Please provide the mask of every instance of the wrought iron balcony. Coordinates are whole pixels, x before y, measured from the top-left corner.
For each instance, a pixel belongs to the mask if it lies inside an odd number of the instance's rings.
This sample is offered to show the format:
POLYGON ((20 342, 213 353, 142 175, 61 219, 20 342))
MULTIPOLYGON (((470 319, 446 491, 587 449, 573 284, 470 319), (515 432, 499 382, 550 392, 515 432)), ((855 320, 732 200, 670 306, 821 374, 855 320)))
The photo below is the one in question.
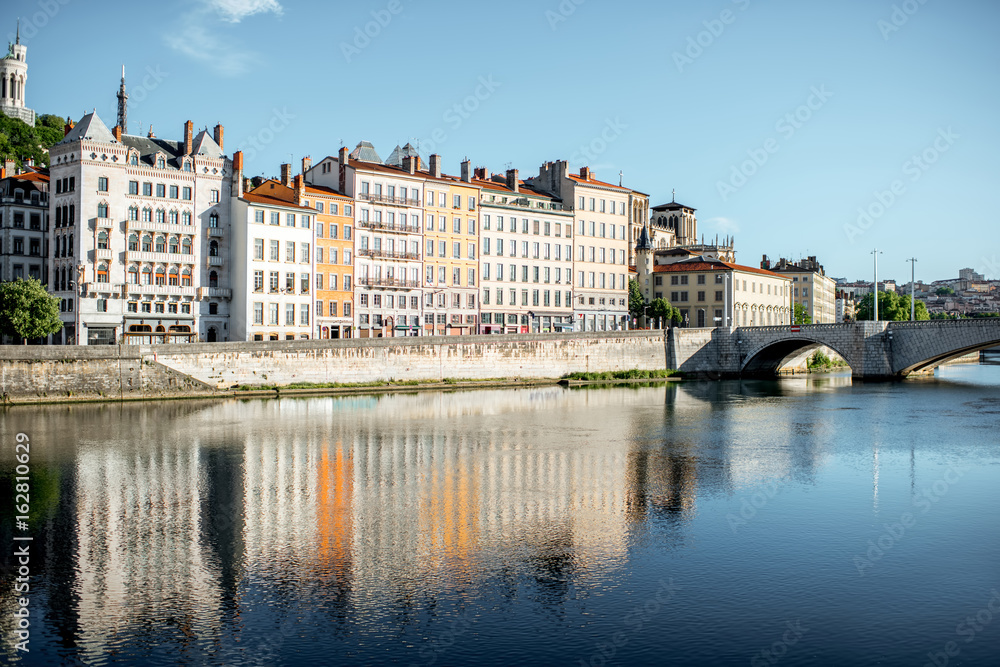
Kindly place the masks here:
POLYGON ((365 256, 375 258, 393 259, 402 260, 420 260, 420 254, 402 251, 390 251, 378 249, 366 248, 361 248, 356 251, 357 256, 365 256))

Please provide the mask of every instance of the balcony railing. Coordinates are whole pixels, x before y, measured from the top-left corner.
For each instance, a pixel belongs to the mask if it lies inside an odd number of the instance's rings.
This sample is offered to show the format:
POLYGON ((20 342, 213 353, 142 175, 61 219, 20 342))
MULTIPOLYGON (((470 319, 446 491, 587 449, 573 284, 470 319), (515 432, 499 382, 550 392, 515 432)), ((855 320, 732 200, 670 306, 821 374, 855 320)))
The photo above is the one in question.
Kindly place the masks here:
POLYGON ((208 266, 223 266, 223 258, 219 256, 208 256, 208 266))
POLYGON ((198 299, 211 298, 231 298, 232 292, 231 288, 209 287, 202 287, 198 289, 198 299))
POLYGON ((94 250, 94 254, 95 260, 111 260, 113 257, 113 252, 111 249, 103 248, 98 248, 94 250))
POLYGON ((142 285, 131 284, 127 285, 128 294, 157 294, 174 295, 196 297, 196 288, 192 286, 162 285, 142 285))
POLYGON ((96 220, 96 228, 103 228, 110 229, 114 227, 114 222, 111 218, 99 217, 96 220))
POLYGON ((362 277, 357 280, 358 284, 365 287, 380 287, 406 289, 419 288, 420 284, 419 281, 415 281, 403 279, 389 278, 374 278, 362 277))
POLYGON ((406 206, 419 206, 419 200, 372 193, 360 193, 357 197, 361 200, 379 203, 406 206))
POLYGON ((173 224, 164 222, 164 223, 149 221, 130 220, 127 224, 130 231, 149 231, 176 234, 182 234, 193 235, 197 232, 194 225, 173 224))
POLYGON ((208 227, 207 232, 208 237, 223 237, 223 229, 216 227, 208 227))
POLYGON ((403 233, 409 233, 420 234, 420 226, 402 223, 390 223, 382 221, 364 220, 359 220, 356 224, 357 227, 365 228, 375 230, 403 233))
POLYGON ((375 258, 406 260, 420 260, 419 254, 415 253, 395 251, 388 251, 379 249, 361 248, 356 251, 357 256, 365 256, 375 258))
POLYGON ((126 262, 146 262, 176 264, 194 264, 195 258, 193 254, 172 253, 140 251, 127 251, 126 256, 126 262))

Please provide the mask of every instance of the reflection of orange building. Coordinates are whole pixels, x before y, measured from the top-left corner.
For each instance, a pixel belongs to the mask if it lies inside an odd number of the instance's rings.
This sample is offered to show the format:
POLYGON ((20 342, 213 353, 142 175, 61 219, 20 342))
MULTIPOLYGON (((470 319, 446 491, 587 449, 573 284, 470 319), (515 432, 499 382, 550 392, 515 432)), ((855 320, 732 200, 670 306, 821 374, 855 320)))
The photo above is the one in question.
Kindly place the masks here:
POLYGON ((318 471, 317 524, 318 540, 317 561, 332 568, 339 581, 346 579, 351 567, 353 528, 352 503, 353 495, 353 462, 349 452, 345 452, 342 443, 337 442, 332 461, 330 457, 330 449, 325 442, 320 455, 318 471))
POLYGON ((464 571, 455 561, 467 562, 477 549, 479 533, 479 484, 472 469, 473 463, 467 456, 449 462, 446 467, 435 467, 426 472, 421 489, 419 520, 420 549, 422 553, 434 554, 436 562, 449 565, 452 570, 464 571))
MULTIPOLYGON (((315 304, 316 336, 323 339, 353 338, 353 199, 337 193, 332 189, 320 186, 306 185, 303 205, 314 208, 316 212, 315 259, 315 280, 316 300, 315 304)), ((304 160, 304 169, 309 168, 304 160)))

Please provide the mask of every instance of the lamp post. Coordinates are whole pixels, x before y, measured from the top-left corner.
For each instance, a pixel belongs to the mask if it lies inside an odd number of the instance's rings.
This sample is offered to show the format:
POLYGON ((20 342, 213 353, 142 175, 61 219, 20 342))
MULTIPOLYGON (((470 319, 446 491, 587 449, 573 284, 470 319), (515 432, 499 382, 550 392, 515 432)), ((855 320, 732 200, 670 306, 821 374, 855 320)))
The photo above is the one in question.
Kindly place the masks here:
POLYGON ((910 321, 915 321, 915 264, 918 260, 914 257, 906 260, 911 263, 911 306, 910 321))
POLYGON ((878 292, 877 269, 877 261, 878 255, 882 253, 876 248, 871 253, 874 257, 874 271, 873 294, 873 321, 878 322, 878 292))

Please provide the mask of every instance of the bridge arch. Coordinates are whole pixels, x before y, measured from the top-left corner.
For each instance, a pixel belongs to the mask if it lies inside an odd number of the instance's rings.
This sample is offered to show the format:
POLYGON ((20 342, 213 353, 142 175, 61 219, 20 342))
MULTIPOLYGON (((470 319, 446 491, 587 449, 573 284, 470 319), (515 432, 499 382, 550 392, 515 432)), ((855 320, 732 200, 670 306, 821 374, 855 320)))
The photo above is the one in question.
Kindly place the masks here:
POLYGON ((905 377, 910 373, 934 368, 948 360, 1000 345, 1000 319, 989 318, 967 320, 913 323, 891 323, 887 329, 891 336, 893 371, 898 377, 905 377))
POLYGON ((746 376, 776 376, 781 368, 794 362, 822 347, 828 347, 842 357, 853 370, 854 364, 852 357, 846 350, 838 349, 839 346, 819 337, 812 337, 805 334, 769 340, 751 349, 742 360, 740 368, 740 374, 746 376))

